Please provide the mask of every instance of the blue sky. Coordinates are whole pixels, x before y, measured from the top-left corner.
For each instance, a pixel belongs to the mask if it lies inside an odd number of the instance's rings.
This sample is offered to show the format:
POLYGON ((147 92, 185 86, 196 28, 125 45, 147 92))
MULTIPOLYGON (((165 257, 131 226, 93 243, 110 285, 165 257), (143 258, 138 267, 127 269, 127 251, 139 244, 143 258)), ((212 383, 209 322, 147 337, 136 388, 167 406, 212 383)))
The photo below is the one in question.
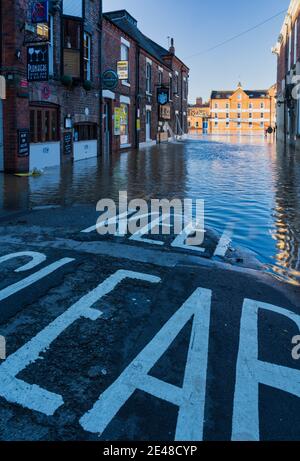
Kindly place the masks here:
POLYGON ((244 88, 259 89, 270 87, 276 80, 276 58, 271 52, 272 46, 276 43, 284 18, 283 14, 257 29, 219 48, 209 52, 204 52, 208 49, 288 8, 290 0, 167 0, 104 0, 104 12, 119 9, 127 9, 138 21, 139 28, 147 35, 167 48, 168 41, 166 37, 174 35, 177 55, 188 64, 191 70, 190 75, 190 102, 194 102, 196 96, 201 96, 205 99, 209 98, 212 89, 231 89, 237 86, 238 81, 242 82, 244 88), (189 57, 197 53, 202 53, 193 57, 189 57))

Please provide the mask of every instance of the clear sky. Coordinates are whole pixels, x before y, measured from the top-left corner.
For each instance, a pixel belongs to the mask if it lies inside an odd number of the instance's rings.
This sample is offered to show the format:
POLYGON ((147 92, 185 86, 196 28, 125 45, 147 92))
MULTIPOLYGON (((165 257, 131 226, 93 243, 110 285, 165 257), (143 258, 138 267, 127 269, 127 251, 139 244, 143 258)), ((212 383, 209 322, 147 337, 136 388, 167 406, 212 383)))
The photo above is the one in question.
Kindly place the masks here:
POLYGON ((190 102, 194 102, 197 95, 207 99, 212 89, 234 89, 240 80, 245 89, 261 89, 269 87, 276 81, 276 58, 271 52, 272 46, 276 43, 284 18, 283 14, 249 33, 214 50, 206 52, 210 48, 260 23, 288 7, 291 0, 141 0, 104 0, 104 11, 110 11, 118 9, 127 9, 138 21, 138 25, 141 31, 165 47, 168 45, 168 36, 173 36, 175 40, 176 53, 190 68, 190 102), (192 57, 195 53, 202 53, 192 57))

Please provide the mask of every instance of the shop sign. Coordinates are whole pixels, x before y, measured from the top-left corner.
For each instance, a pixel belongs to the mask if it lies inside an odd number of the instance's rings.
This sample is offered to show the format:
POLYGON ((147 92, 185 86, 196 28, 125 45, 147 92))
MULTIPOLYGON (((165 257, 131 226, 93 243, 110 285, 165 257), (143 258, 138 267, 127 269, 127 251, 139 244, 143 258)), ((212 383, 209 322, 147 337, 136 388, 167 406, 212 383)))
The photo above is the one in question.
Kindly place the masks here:
POLYGON ((114 113, 114 135, 119 136, 121 131, 121 108, 115 108, 114 113))
POLYGON ((34 1, 32 2, 31 15, 31 20, 33 24, 46 23, 48 22, 48 0, 40 0, 38 1, 34 1))
POLYGON ((69 132, 64 133, 63 138, 63 154, 66 156, 72 156, 73 152, 73 135, 71 131, 69 132))
POLYGON ((21 157, 27 157, 29 154, 30 147, 29 142, 29 130, 27 129, 19 129, 18 132, 18 156, 21 157))
POLYGON ((102 85, 104 90, 113 90, 117 87, 118 83, 119 80, 118 75, 114 70, 108 70, 104 72, 102 76, 102 85))
POLYGON ((129 76, 129 65, 128 61, 118 61, 117 65, 117 69, 118 77, 120 80, 128 80, 129 76))
POLYGON ((49 64, 48 45, 35 45, 27 47, 27 78, 29 82, 36 82, 47 81, 49 78, 49 64))
POLYGON ((163 105, 165 106, 160 106, 160 118, 164 120, 170 120, 171 118, 171 109, 170 105, 163 105))

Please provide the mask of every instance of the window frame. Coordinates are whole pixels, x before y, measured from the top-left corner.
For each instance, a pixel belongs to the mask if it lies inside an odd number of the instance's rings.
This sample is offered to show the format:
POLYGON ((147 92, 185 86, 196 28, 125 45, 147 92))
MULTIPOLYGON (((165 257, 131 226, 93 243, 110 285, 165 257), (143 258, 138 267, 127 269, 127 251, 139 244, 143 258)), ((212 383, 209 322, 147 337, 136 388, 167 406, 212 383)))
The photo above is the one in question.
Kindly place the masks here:
POLYGON ((128 79, 124 80, 122 80, 122 84, 130 84, 130 46, 129 46, 125 43, 122 41, 121 40, 120 51, 120 60, 123 61, 127 61, 128 63, 128 79), (126 50, 126 58, 123 57, 123 55, 122 50, 126 50))
POLYGON ((60 115, 59 108, 54 105, 49 105, 38 103, 31 103, 29 107, 30 125, 30 143, 34 144, 43 143, 50 143, 59 142, 61 138, 60 133, 60 115), (47 140, 46 128, 45 124, 46 116, 47 111, 49 116, 48 134, 49 138, 47 140), (53 135, 53 120, 52 115, 55 114, 55 135, 53 135), (32 113, 34 117, 34 125, 32 131, 32 113), (39 133, 39 129, 42 131, 39 133))
POLYGON ((85 31, 83 33, 83 79, 86 81, 92 81, 92 36, 89 32, 85 31), (88 47, 85 46, 86 36, 88 39, 88 47), (88 53, 88 57, 87 58, 85 52, 87 48, 88 53), (86 63, 88 67, 87 72, 85 67, 85 65, 86 67, 86 63))
POLYGON ((89 122, 82 122, 74 124, 73 134, 74 138, 74 142, 83 142, 94 141, 98 139, 98 127, 97 123, 89 122), (79 138, 75 139, 76 137, 75 132, 78 131, 78 137, 79 138))
POLYGON ((84 73, 83 68, 83 56, 84 52, 83 48, 84 44, 83 45, 84 25, 84 18, 75 17, 63 15, 61 18, 61 57, 62 55, 61 64, 61 75, 70 75, 65 72, 65 50, 77 50, 79 53, 79 76, 71 76, 75 81, 79 81, 83 82, 84 73), (65 46, 65 21, 72 21, 79 24, 80 29, 79 48, 69 48, 65 46))
POLYGON ((150 95, 152 95, 152 65, 151 63, 147 61, 146 64, 146 93, 150 95), (148 75, 148 70, 150 70, 150 72, 148 75))

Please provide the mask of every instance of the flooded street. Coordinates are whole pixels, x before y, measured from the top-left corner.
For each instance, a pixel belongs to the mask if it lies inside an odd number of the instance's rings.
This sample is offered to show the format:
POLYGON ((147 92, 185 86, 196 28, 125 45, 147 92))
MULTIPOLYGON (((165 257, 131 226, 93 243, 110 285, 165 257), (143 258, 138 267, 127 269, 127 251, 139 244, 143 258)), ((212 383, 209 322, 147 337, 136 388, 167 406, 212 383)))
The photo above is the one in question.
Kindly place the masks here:
POLYGON ((119 191, 128 191, 128 198, 180 198, 205 199, 206 227, 214 229, 221 233, 229 226, 234 226, 233 243, 245 247, 254 252, 270 271, 282 278, 288 279, 294 283, 300 283, 300 158, 293 152, 283 153, 272 140, 259 137, 210 136, 205 138, 191 138, 185 142, 151 147, 137 152, 125 152, 114 156, 110 159, 92 159, 57 168, 47 169, 42 176, 31 178, 0 175, 0 185, 2 193, 1 204, 2 213, 19 210, 26 210, 37 206, 56 205, 67 207, 79 204, 91 204, 96 206, 96 202, 103 197, 117 199, 119 191))

